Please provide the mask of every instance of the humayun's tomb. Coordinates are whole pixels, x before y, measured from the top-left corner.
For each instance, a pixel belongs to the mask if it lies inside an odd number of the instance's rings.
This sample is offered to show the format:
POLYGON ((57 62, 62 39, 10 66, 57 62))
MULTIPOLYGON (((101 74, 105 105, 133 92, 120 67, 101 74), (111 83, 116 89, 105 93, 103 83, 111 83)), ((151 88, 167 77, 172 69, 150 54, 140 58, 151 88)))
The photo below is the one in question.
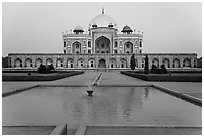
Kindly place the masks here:
POLYGON ((145 59, 145 55, 148 55, 149 63, 149 69, 154 64, 158 67, 163 64, 169 69, 195 68, 197 65, 197 53, 142 53, 143 43, 143 32, 133 30, 127 25, 124 26, 120 33, 118 29, 116 22, 109 16, 104 13, 102 9, 102 13, 91 20, 88 26, 88 31, 84 31, 82 27, 78 26, 70 33, 63 33, 63 53, 12 53, 8 54, 10 61, 10 67, 13 68, 34 69, 38 68, 42 64, 47 65, 51 64, 57 69, 70 70, 70 69, 93 70, 101 69, 116 70, 129 69, 130 65, 130 58, 134 52, 136 61, 136 71, 144 68, 145 59))

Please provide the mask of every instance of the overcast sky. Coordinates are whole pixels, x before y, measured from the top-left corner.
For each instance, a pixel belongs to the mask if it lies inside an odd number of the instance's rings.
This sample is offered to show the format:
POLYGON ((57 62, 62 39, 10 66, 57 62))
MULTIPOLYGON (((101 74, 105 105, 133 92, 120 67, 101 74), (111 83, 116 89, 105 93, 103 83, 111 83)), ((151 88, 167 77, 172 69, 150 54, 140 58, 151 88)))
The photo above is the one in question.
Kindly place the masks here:
POLYGON ((144 38, 143 53, 197 53, 198 57, 202 56, 202 4, 200 3, 160 3, 116 3, 76 3, 3 3, 2 6, 2 55, 5 56, 9 53, 63 53, 63 47, 62 32, 69 31, 78 25, 82 26, 86 31, 88 28, 88 24, 93 18, 101 13, 101 8, 105 7, 105 14, 109 15, 116 21, 119 31, 121 31, 124 25, 128 25, 133 29, 139 30, 144 33, 144 38))

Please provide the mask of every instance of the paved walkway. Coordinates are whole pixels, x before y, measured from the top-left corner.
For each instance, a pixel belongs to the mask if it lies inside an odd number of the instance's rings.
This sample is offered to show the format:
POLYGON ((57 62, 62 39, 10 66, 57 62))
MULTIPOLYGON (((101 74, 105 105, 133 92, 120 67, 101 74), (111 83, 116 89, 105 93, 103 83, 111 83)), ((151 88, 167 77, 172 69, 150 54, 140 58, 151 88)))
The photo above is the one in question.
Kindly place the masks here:
POLYGON ((54 81, 49 82, 48 84, 63 85, 87 85, 88 83, 92 83, 95 79, 100 73, 101 72, 86 72, 83 74, 74 76, 62 79, 61 79, 54 81))
POLYGON ((103 72, 102 75, 100 82, 100 84, 111 85, 143 85, 148 83, 144 81, 139 79, 135 79, 135 78, 120 74, 119 72, 103 72))
POLYGON ((101 73, 102 73, 102 78, 101 76, 100 84, 111 85, 139 85, 150 84, 154 84, 170 89, 177 91, 181 93, 187 94, 201 99, 202 97, 202 82, 148 82, 135 78, 120 74, 119 72, 85 72, 84 74, 66 78, 54 81, 48 82, 2 82, 2 92, 5 92, 16 89, 28 87, 39 84, 46 84, 65 85, 87 85, 88 83, 92 83, 97 76, 101 73))
POLYGON ((172 90, 179 92, 183 94, 187 94, 191 96, 195 96, 194 97, 202 99, 202 82, 148 82, 150 83, 158 85, 172 90))

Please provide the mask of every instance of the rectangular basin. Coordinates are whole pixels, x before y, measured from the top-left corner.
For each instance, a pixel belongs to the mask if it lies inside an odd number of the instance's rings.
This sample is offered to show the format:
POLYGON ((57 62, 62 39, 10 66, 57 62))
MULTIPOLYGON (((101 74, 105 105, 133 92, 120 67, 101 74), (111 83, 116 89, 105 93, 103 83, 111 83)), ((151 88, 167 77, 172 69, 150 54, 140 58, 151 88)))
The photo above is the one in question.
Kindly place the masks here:
POLYGON ((21 92, 7 97, 3 97, 2 102, 2 125, 5 126, 32 124, 41 125, 58 125, 62 123, 66 123, 70 129, 76 129, 81 123, 92 124, 118 125, 129 126, 147 126, 164 127, 168 126, 177 127, 195 127, 199 128, 202 127, 202 108, 170 95, 152 87, 111 87, 94 87, 94 92, 92 98, 86 94, 87 87, 38 87, 21 92))

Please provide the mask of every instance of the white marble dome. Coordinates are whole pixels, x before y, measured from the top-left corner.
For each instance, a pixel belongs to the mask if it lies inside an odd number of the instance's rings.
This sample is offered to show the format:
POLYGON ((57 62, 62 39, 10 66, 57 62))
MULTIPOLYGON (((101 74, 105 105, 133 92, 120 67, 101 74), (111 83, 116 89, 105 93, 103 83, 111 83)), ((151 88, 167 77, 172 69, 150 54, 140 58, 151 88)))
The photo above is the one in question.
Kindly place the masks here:
POLYGON ((113 26, 113 28, 117 29, 117 25, 113 18, 107 15, 102 13, 102 14, 99 15, 92 19, 89 24, 89 28, 92 28, 93 23, 95 25, 97 25, 97 27, 108 27, 108 25, 112 24, 113 26))

